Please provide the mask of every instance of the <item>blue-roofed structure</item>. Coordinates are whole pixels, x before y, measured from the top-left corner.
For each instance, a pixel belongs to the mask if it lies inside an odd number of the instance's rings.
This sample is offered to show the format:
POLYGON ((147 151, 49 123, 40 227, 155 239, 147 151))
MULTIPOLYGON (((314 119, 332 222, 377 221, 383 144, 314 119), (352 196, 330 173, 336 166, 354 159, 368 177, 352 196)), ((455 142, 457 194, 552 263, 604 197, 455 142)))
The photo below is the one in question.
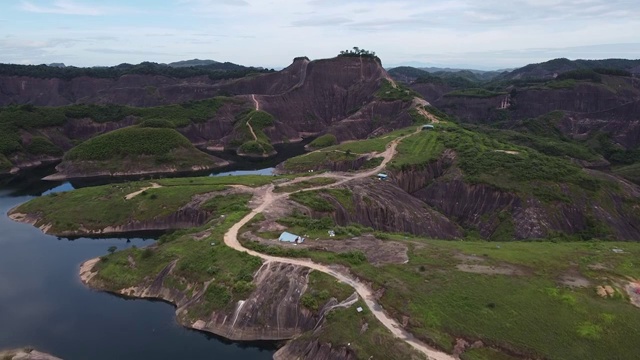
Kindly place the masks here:
POLYGON ((379 180, 386 180, 388 177, 388 175, 384 173, 379 173, 377 176, 379 180))
POLYGON ((292 243, 302 243, 304 242, 304 238, 300 236, 288 232, 284 232, 279 236, 279 241, 287 242, 292 243))

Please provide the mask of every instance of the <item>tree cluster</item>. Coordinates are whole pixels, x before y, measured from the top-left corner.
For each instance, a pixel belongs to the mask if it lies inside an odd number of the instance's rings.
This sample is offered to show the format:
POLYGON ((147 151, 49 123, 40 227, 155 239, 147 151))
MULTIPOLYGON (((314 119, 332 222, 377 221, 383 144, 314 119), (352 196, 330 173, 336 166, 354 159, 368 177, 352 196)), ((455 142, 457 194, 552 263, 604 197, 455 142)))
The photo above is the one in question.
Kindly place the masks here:
POLYGON ((360 57, 370 57, 375 58, 377 53, 363 49, 361 49, 358 47, 353 47, 353 50, 346 50, 340 51, 340 52, 339 56, 360 57))

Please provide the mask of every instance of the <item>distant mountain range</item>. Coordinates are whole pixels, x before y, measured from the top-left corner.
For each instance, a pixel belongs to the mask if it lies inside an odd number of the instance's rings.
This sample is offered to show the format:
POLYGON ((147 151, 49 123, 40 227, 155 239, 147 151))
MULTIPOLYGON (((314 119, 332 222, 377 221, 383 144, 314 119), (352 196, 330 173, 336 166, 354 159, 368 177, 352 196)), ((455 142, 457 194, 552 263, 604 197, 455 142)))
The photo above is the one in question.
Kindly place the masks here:
POLYGON ((175 62, 173 62, 166 65, 177 68, 184 67, 206 66, 218 64, 220 64, 220 62, 212 60, 207 60, 194 59, 190 60, 186 60, 175 62))
POLYGON ((625 71, 631 74, 640 75, 640 60, 616 59, 590 60, 571 60, 564 58, 560 58, 540 63, 527 65, 521 68, 515 69, 504 76, 505 79, 528 79, 539 78, 546 79, 553 78, 562 73, 579 70, 591 70, 604 69, 625 71))
POLYGON ((58 78, 67 80, 85 76, 97 78, 107 78, 114 79, 124 75, 159 75, 174 78, 188 78, 198 76, 207 76, 212 79, 220 79, 239 78, 255 72, 266 72, 265 68, 248 67, 228 62, 219 62, 211 60, 201 60, 196 59, 164 64, 149 62, 143 62, 139 64, 131 64, 125 63, 114 66, 105 66, 83 67, 67 66, 62 63, 54 63, 47 65, 32 65, 0 64, 0 75, 15 76, 24 76, 36 78, 58 78))
POLYGON ((541 63, 530 64, 520 68, 491 71, 480 70, 431 67, 424 68, 404 66, 388 69, 389 74, 399 81, 407 82, 422 81, 433 82, 437 78, 449 83, 454 87, 465 87, 473 85, 472 83, 485 83, 491 81, 506 81, 539 79, 543 80, 553 79, 561 74, 576 71, 584 72, 583 76, 587 76, 589 72, 608 72, 615 71, 630 75, 640 75, 640 60, 615 59, 593 60, 571 60, 564 58, 560 58, 541 63))

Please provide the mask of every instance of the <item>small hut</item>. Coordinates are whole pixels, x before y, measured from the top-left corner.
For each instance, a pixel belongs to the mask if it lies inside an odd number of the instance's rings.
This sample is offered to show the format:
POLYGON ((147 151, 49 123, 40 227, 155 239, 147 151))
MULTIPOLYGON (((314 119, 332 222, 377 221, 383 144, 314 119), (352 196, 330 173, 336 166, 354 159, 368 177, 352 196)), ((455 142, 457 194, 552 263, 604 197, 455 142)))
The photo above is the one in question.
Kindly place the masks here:
POLYGON ((284 232, 279 236, 279 241, 297 244, 298 243, 302 243, 304 242, 304 238, 300 236, 288 232, 284 232))

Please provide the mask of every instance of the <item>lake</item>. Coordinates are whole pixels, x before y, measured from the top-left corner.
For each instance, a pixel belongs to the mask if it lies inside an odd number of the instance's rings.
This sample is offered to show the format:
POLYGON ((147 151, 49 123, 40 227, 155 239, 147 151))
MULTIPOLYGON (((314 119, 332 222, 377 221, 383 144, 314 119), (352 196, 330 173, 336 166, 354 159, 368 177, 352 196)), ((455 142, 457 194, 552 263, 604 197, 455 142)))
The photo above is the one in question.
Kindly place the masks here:
MULTIPOLYGON (((0 349, 30 346, 68 360, 81 359, 123 359, 139 360, 148 359, 226 359, 253 360, 272 359, 275 348, 274 342, 254 343, 239 343, 184 328, 176 323, 173 306, 167 303, 142 300, 129 300, 105 293, 90 290, 81 283, 78 276, 79 265, 85 260, 106 254, 109 246, 116 246, 120 249, 132 246, 142 247, 152 244, 155 240, 140 238, 76 239, 72 241, 44 234, 38 229, 29 225, 13 222, 6 215, 10 209, 36 196, 53 192, 73 190, 72 184, 44 182, 38 180, 46 170, 42 170, 0 187, 0 349)), ((247 172, 269 174, 272 168, 247 172)))

